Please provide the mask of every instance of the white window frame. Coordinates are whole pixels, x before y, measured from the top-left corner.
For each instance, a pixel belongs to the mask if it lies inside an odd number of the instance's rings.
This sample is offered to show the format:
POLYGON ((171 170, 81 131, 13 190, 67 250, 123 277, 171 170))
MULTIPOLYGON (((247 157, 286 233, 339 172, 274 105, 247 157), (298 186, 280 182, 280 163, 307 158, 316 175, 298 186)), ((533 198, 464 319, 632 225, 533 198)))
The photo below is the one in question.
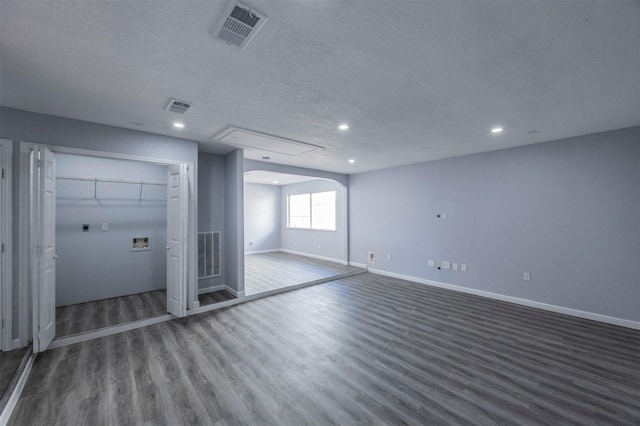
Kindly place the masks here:
POLYGON ((337 232, 337 204, 338 200, 337 191, 333 190, 328 191, 322 191, 297 194, 287 194, 287 228, 290 229, 309 230, 314 231, 337 232), (334 201, 333 207, 334 223, 334 229, 324 228, 314 228, 314 211, 313 196, 316 194, 324 194, 327 193, 333 193, 334 201), (291 226, 291 218, 290 201, 292 196, 299 196, 302 195, 309 195, 309 227, 291 226))

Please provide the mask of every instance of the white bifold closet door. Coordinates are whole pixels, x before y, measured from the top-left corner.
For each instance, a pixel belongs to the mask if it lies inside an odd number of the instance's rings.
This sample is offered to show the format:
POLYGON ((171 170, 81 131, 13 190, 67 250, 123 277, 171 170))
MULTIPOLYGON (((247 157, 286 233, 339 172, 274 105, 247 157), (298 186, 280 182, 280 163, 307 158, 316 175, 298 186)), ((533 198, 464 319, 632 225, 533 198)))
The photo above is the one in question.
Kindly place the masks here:
POLYGON ((187 290, 187 263, 188 201, 188 173, 186 164, 170 165, 168 169, 167 198, 167 311, 175 316, 182 317, 186 315, 187 290))
POLYGON ((55 155, 49 150, 45 148, 40 148, 32 152, 31 169, 31 236, 32 260, 32 271, 34 294, 33 324, 34 328, 33 348, 34 352, 43 352, 55 337, 55 266, 56 262, 55 227, 55 193, 56 189, 55 174, 55 155))

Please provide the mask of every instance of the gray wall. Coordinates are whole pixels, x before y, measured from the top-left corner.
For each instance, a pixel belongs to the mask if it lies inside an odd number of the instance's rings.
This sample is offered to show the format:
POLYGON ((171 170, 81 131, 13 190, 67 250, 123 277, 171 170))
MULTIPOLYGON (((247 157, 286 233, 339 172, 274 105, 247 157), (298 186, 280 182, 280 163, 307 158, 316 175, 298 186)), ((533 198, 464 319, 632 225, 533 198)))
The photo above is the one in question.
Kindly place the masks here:
MULTIPOLYGON (((79 148, 114 153, 175 160, 197 164, 198 154, 197 142, 188 140, 82 121, 34 113, 0 106, 0 137, 13 140, 13 206, 14 232, 13 236, 14 284, 13 334, 16 339, 18 332, 18 266, 19 244, 18 238, 19 198, 19 169, 20 141, 79 148)), ((198 220, 194 211, 193 220, 198 220)))
POLYGON ((252 252, 266 250, 273 250, 281 248, 281 240, 280 236, 281 230, 281 211, 280 186, 244 183, 244 248, 245 252, 252 252))
POLYGON ((281 218, 282 222, 281 241, 282 249, 289 250, 342 261, 348 261, 347 245, 348 227, 347 216, 347 190, 343 185, 331 180, 320 179, 311 181, 281 186, 281 218), (295 194, 321 192, 336 191, 336 231, 330 231, 299 229, 293 229, 287 228, 287 196, 295 194))
MULTIPOLYGON (((140 185, 104 182, 97 183, 97 191, 92 182, 58 179, 57 183, 56 208, 56 305, 61 306, 166 288, 166 186, 144 185, 140 195, 140 185), (151 236, 151 251, 131 252, 132 236, 151 236), (101 223, 108 223, 108 231, 101 231, 101 223), (89 232, 83 232, 82 224, 90 224, 89 232)), ((57 175, 166 182, 167 167, 162 166, 124 161, 57 154, 56 158, 57 175)))
POLYGON ((244 257, 243 240, 244 221, 243 206, 244 201, 243 190, 243 150, 235 150, 225 156, 225 230, 226 234, 224 251, 225 253, 225 285, 239 294, 244 294, 244 257))
MULTIPOLYGON (((203 153, 199 153, 198 166, 198 232, 217 231, 222 231, 222 265, 226 259, 224 248, 226 247, 225 216, 225 156, 203 153)), ((200 289, 208 288, 225 284, 225 268, 222 268, 222 276, 218 277, 208 278, 198 280, 198 285, 200 289)))
POLYGON ((350 261, 366 263, 367 251, 376 251, 377 263, 372 268, 634 321, 640 319, 640 129, 640 127, 419 164, 350 176, 350 261), (467 263, 468 272, 438 270, 427 266, 427 259, 467 263), (523 282, 523 272, 532 273, 532 282, 523 282), (436 219, 436 213, 447 213, 447 220, 436 219), (393 255, 391 262, 385 259, 387 252, 393 255))

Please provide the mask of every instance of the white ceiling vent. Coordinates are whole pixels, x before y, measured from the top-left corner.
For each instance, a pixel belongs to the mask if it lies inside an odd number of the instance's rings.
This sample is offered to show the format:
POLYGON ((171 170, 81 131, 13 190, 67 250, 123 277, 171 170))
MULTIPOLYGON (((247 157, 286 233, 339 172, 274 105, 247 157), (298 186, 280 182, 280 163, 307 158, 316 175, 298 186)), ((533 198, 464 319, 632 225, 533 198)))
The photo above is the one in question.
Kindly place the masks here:
POLYGON ((323 147, 270 135, 251 131, 234 127, 230 127, 214 138, 215 141, 241 148, 264 151, 292 156, 296 156, 318 150, 324 149, 323 147))
POLYGON ((189 108, 193 105, 187 102, 181 101, 175 99, 171 99, 165 110, 168 111, 180 114, 185 114, 189 109, 189 108))
POLYGON ((226 8, 221 20, 215 28, 212 35, 230 45, 244 49, 254 36, 267 20, 266 16, 258 12, 239 2, 232 1, 226 8))

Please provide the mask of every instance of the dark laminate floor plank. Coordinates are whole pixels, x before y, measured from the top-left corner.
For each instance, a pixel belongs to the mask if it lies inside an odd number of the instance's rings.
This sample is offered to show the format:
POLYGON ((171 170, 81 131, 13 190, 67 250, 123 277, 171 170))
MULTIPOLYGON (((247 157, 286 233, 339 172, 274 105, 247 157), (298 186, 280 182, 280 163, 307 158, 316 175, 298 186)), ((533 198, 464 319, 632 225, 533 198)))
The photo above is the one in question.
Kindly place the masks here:
POLYGON ((260 293, 270 290, 277 289, 338 275, 360 269, 356 267, 344 265, 334 262, 283 252, 273 252, 269 253, 251 254, 245 256, 245 295, 251 295, 260 293))
POLYGON ((302 424, 566 424, 640 424, 640 332, 369 274, 364 274, 192 317, 185 318, 38 354, 34 369, 9 424, 20 424, 213 424, 218 425, 257 424, 297 425, 302 424))
POLYGON ((56 337, 62 337, 94 330, 115 325, 124 324, 129 322, 158 317, 166 314, 166 290, 157 290, 149 292, 130 295, 66 306, 56 308, 56 337))
POLYGON ((5 392, 14 376, 21 361, 28 348, 22 348, 9 351, 0 352, 0 398, 1 400, 5 392))

